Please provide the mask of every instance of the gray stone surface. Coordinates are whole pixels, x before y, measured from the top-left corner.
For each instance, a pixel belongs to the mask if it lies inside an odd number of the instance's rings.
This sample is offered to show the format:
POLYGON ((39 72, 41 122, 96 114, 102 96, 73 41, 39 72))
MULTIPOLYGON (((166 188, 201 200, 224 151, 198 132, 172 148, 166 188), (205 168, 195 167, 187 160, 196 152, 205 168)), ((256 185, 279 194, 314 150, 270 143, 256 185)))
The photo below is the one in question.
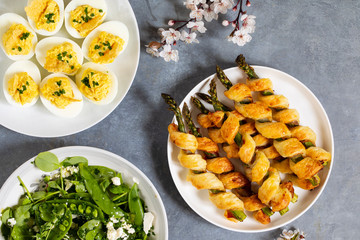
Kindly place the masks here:
POLYGON ((234 66, 233 61, 239 53, 243 53, 251 64, 269 66, 286 72, 303 82, 318 98, 324 107, 331 122, 335 140, 334 167, 327 186, 320 197, 309 211, 284 228, 299 228, 305 231, 310 239, 328 240, 357 239, 360 233, 357 215, 360 208, 359 196, 360 166, 357 158, 360 154, 360 120, 359 109, 360 95, 357 93, 360 73, 360 1, 354 0, 339 1, 331 0, 303 1, 292 0, 284 1, 253 1, 248 13, 256 16, 256 29, 251 42, 243 47, 237 47, 224 39, 231 30, 221 26, 220 21, 207 24, 208 31, 199 38, 200 44, 188 46, 179 45, 180 57, 179 63, 166 63, 162 60, 153 58, 146 54, 144 45, 150 41, 157 39, 156 29, 164 26, 169 18, 186 18, 189 12, 183 6, 181 0, 132 0, 131 4, 137 17, 141 38, 141 55, 139 68, 131 89, 116 110, 100 123, 89 129, 78 134, 65 137, 46 139, 24 136, 0 126, 0 185, 23 162, 40 152, 62 146, 83 145, 96 147, 111 151, 129 160, 137 166, 147 175, 157 188, 164 202, 167 211, 169 223, 169 240, 188 239, 276 239, 282 229, 256 234, 235 233, 216 227, 204 220, 188 207, 179 194, 171 178, 167 162, 166 148, 167 138, 167 125, 172 118, 160 96, 160 92, 167 92, 180 100, 200 81, 214 72, 215 65, 219 64, 225 68, 234 66))

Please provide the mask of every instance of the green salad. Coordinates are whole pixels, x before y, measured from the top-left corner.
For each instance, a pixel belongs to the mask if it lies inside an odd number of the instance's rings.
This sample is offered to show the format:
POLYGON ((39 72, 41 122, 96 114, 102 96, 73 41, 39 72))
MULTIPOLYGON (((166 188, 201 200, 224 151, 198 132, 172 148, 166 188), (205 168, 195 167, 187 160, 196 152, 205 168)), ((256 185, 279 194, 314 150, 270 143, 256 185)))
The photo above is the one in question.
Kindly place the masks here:
POLYGON ((43 176, 36 191, 30 192, 19 176, 20 183, 24 190, 24 194, 16 206, 6 208, 1 211, 1 232, 5 239, 14 240, 25 240, 29 239, 42 240, 80 239, 85 240, 144 240, 153 234, 152 222, 154 217, 150 212, 146 212, 145 202, 140 198, 137 182, 130 186, 123 182, 121 173, 103 166, 89 166, 86 158, 78 156, 67 158, 60 162, 55 154, 50 152, 42 152, 35 159, 34 163, 36 167, 45 172, 51 173, 43 176))

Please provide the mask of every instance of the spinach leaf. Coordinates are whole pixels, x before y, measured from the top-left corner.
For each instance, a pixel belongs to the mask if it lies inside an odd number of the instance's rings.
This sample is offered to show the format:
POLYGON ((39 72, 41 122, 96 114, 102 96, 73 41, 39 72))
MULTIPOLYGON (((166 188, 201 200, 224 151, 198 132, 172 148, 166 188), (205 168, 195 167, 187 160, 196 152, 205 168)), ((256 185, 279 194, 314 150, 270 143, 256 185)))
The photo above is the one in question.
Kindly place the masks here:
POLYGON ((88 164, 88 160, 84 157, 79 156, 75 156, 73 157, 69 157, 62 161, 61 164, 64 167, 78 165, 80 163, 84 163, 86 165, 88 164))
POLYGON ((50 152, 43 152, 39 154, 38 155, 35 159, 35 165, 41 170, 45 172, 51 172, 59 168, 60 166, 59 161, 56 155, 50 152))

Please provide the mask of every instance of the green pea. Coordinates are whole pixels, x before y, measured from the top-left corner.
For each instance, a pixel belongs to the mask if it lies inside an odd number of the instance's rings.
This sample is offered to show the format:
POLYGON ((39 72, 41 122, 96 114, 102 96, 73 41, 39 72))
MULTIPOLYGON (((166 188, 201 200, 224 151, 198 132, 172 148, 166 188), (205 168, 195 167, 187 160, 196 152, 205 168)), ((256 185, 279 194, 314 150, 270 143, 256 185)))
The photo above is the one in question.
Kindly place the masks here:
POLYGON ((85 212, 87 213, 85 214, 90 214, 92 212, 92 208, 89 206, 87 207, 85 212))
POLYGON ((59 228, 61 231, 65 231, 66 229, 67 228, 63 225, 61 224, 60 223, 59 228))
POLYGON ((98 212, 95 208, 92 213, 93 217, 97 218, 98 214, 98 212))
POLYGON ((69 222, 66 220, 64 220, 63 223, 64 226, 69 226, 69 222))
POLYGON ((74 204, 70 204, 70 208, 73 212, 74 211, 77 209, 77 206, 74 204))
POLYGON ((78 208, 78 210, 80 213, 84 213, 84 209, 83 205, 79 205, 78 208))

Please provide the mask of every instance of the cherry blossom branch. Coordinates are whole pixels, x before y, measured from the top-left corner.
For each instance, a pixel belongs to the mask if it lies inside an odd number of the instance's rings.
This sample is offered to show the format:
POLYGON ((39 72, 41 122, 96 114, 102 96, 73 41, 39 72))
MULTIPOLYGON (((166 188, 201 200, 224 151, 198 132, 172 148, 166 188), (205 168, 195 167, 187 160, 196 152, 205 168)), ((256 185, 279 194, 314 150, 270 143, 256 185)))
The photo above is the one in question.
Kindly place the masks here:
MULTIPOLYGON (((228 10, 238 11, 236 17, 233 21, 225 20, 221 23, 225 26, 232 25, 234 29, 227 38, 234 43, 240 46, 242 46, 251 41, 250 33, 255 32, 255 16, 246 14, 246 11, 243 11, 243 4, 244 0, 237 0, 237 4, 234 4, 233 0, 187 0, 183 3, 187 9, 191 10, 188 20, 174 20, 172 19, 168 21, 169 29, 160 28, 158 32, 161 38, 161 41, 153 41, 146 45, 146 51, 153 56, 158 57, 162 57, 166 61, 178 61, 179 57, 178 50, 173 50, 171 46, 176 46, 179 41, 187 44, 198 43, 197 36, 198 33, 205 33, 207 29, 205 28, 203 19, 208 22, 218 19, 218 14, 226 14, 228 10), (172 26, 179 25, 175 28, 172 26), (187 30, 183 30, 186 26, 187 30)), ((251 5, 249 0, 246 0, 246 6, 250 7, 251 5)))

